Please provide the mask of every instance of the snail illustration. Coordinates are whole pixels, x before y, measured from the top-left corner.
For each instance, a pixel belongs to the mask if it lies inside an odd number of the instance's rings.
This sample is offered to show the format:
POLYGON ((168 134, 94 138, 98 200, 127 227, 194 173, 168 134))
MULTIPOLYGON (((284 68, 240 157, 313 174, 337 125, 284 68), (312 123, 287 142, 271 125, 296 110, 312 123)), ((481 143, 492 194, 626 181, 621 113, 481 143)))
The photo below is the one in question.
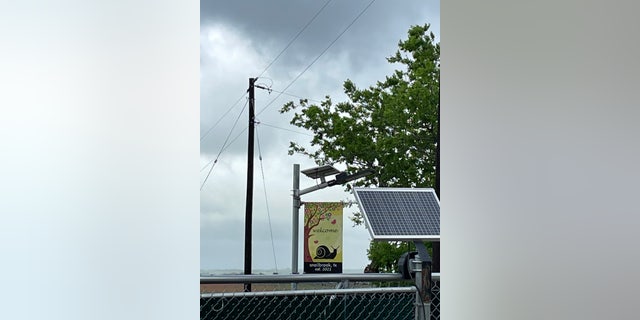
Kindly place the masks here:
POLYGON ((316 250, 316 255, 313 259, 333 259, 337 255, 337 251, 339 247, 339 246, 335 248, 331 247, 333 250, 332 252, 327 246, 323 245, 320 245, 316 250))

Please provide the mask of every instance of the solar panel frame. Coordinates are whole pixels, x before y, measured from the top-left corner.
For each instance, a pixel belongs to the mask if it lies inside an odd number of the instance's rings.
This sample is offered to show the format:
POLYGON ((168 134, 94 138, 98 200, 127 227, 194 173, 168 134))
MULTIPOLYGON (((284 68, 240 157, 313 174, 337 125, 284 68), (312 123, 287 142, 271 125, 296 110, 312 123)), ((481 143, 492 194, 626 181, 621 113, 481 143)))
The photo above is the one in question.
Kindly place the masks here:
POLYGON ((440 241, 440 205, 439 200, 433 188, 354 188, 354 194, 363 215, 366 226, 373 240, 402 241, 408 241, 413 240, 435 242, 440 241))

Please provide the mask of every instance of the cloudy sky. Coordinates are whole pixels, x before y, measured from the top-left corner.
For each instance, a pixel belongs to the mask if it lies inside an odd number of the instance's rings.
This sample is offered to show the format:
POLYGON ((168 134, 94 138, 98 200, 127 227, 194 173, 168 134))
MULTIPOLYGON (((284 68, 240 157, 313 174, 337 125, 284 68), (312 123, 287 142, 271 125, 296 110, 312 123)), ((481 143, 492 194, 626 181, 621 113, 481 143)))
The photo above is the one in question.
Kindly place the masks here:
MULTIPOLYGON (((256 89, 257 137, 255 152, 253 229, 253 270, 269 270, 277 268, 281 274, 291 269, 291 214, 292 164, 299 163, 302 169, 314 167, 316 163, 303 156, 286 154, 291 140, 304 144, 311 139, 310 133, 288 124, 293 114, 281 114, 277 111, 284 103, 304 97, 314 101, 330 95, 334 102, 346 100, 341 88, 344 80, 351 79, 360 87, 372 85, 395 69, 384 59, 396 51, 398 41, 405 38, 409 26, 430 23, 432 31, 439 37, 439 2, 435 0, 373 1, 369 0, 209 1, 201 0, 201 123, 201 184, 212 166, 205 166, 214 159, 218 159, 201 191, 201 269, 242 270, 244 265, 244 224, 245 208, 248 111, 244 109, 249 78, 263 74, 256 83, 273 88, 273 92, 256 89), (363 14, 347 30, 306 72, 302 73, 353 21, 361 12, 363 14), (293 38, 322 9, 316 18, 278 59, 274 60, 293 38), (258 156, 259 152, 262 156, 262 167, 258 156)), ((367 265, 366 251, 370 241, 368 233, 363 226, 353 227, 347 217, 357 208, 345 208, 343 270, 361 271, 367 265)), ((302 201, 327 201, 356 200, 339 186, 310 193, 302 197, 302 201)), ((301 174, 300 188, 312 186, 317 182, 301 174)))

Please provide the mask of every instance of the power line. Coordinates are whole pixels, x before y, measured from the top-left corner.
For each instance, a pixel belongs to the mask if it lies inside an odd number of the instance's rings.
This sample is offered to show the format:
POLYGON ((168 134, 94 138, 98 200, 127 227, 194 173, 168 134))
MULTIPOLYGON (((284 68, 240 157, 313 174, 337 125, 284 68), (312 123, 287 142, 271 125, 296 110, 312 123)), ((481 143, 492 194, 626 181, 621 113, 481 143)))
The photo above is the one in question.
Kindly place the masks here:
POLYGON ((264 123, 265 122, 260 122, 261 125, 264 125, 273 128, 287 131, 302 135, 310 136, 313 137, 313 135, 296 131, 294 130, 289 129, 276 126, 264 123))
POLYGON ((258 78, 264 74, 280 57, 292 44, 306 29, 318 16, 327 6, 329 3, 333 1, 334 0, 328 0, 305 25, 289 42, 281 52, 274 59, 256 78, 258 78))
MULTIPOLYGON (((351 22, 321 53, 300 73, 282 90, 285 91, 292 85, 321 57, 332 47, 335 42, 340 39, 343 34, 357 21, 376 0, 372 0, 367 6, 360 11, 360 12, 351 22)), ((256 116, 260 115, 263 112, 276 100, 284 93, 280 93, 256 114, 256 116)))
POLYGON ((201 172, 209 166, 214 160, 215 159, 211 159, 207 164, 204 164, 206 165, 202 167, 200 171, 201 172))
MULTIPOLYGON (((248 128, 249 127, 246 127, 234 137, 221 151, 222 152, 226 151, 228 148, 232 146, 235 142, 248 128)), ((214 159, 212 159, 202 168, 201 168, 200 172, 201 172, 205 169, 213 162, 214 162, 214 159)))
MULTIPOLYGON (((281 91, 275 91, 280 93, 255 115, 257 116, 263 112, 281 96, 284 94, 291 95, 284 92, 289 88, 335 44, 346 32, 368 9, 376 0, 372 0, 367 6, 363 8, 360 12, 347 26, 343 31, 339 33, 337 37, 304 69, 281 91)), ((262 75, 282 54, 315 19, 319 14, 332 0, 328 0, 325 4, 303 28, 289 43, 267 67, 260 75, 262 75)), ((221 149, 213 163, 200 189, 202 190, 211 172, 222 152, 228 148, 226 144, 242 113, 246 107, 246 103, 235 122, 221 149)), ((208 129, 206 133, 201 136, 201 141, 209 134, 246 94, 245 92, 223 115, 212 127, 208 129)), ((291 130, 270 125, 266 125, 276 128, 302 134, 302 133, 291 130)), ((232 144, 240 135, 239 133, 232 141, 232 144)))
MULTIPOLYGON (((258 78, 264 74, 282 55, 309 26, 319 15, 333 0, 328 0, 314 15, 303 27, 289 42, 280 52, 269 64, 256 78, 258 78)), ((215 124, 206 131, 201 137, 201 141, 217 126, 228 113, 232 110, 247 93, 245 92, 218 120, 215 124)))
POLYGON ((313 101, 313 102, 322 103, 322 101, 314 99, 309 98, 305 98, 301 96, 285 92, 276 90, 269 87, 259 86, 261 85, 256 85, 256 88, 267 90, 269 93, 274 92, 293 97, 304 100, 313 101))
POLYGON ((240 113, 236 119, 220 150, 215 159, 201 186, 199 190, 202 190, 208 179, 220 156, 226 148, 225 147, 238 122, 246 107, 248 102, 248 100, 247 100, 244 105, 240 113))
MULTIPOLYGON (((259 75, 258 78, 264 74, 281 56, 297 39, 307 28, 319 15, 333 0, 328 0, 303 27, 289 42, 259 75)), ((201 137, 201 141, 219 124, 222 120, 239 102, 247 93, 245 92, 218 120, 215 124, 206 131, 201 137)))
POLYGON ((248 127, 245 127, 242 131, 235 136, 231 141, 223 150, 224 151, 230 147, 246 130, 247 132, 248 127))
POLYGON ((276 273, 278 273, 277 261, 276 257, 274 240, 273 235, 270 213, 266 188, 266 182, 264 172, 263 164, 263 160, 261 152, 260 142, 258 133, 258 129, 256 126, 256 139, 258 146, 260 166, 261 170, 263 186, 267 215, 268 216, 269 228, 271 238, 274 261, 276 273))
POLYGON ((200 139, 201 141, 218 125, 222 120, 242 99, 244 97, 248 94, 246 92, 241 96, 236 101, 218 120, 218 121, 203 134, 200 139))

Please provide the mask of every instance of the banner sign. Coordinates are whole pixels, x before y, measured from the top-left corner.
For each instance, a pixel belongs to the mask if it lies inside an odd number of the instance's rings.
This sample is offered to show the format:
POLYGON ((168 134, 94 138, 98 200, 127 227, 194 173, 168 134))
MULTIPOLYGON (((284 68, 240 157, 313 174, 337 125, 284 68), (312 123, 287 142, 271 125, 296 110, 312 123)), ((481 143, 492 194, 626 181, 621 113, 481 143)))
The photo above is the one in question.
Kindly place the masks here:
POLYGON ((313 203, 305 202, 304 219, 304 273, 342 273, 342 260, 343 255, 342 251, 343 229, 343 204, 340 202, 317 202, 313 203))

